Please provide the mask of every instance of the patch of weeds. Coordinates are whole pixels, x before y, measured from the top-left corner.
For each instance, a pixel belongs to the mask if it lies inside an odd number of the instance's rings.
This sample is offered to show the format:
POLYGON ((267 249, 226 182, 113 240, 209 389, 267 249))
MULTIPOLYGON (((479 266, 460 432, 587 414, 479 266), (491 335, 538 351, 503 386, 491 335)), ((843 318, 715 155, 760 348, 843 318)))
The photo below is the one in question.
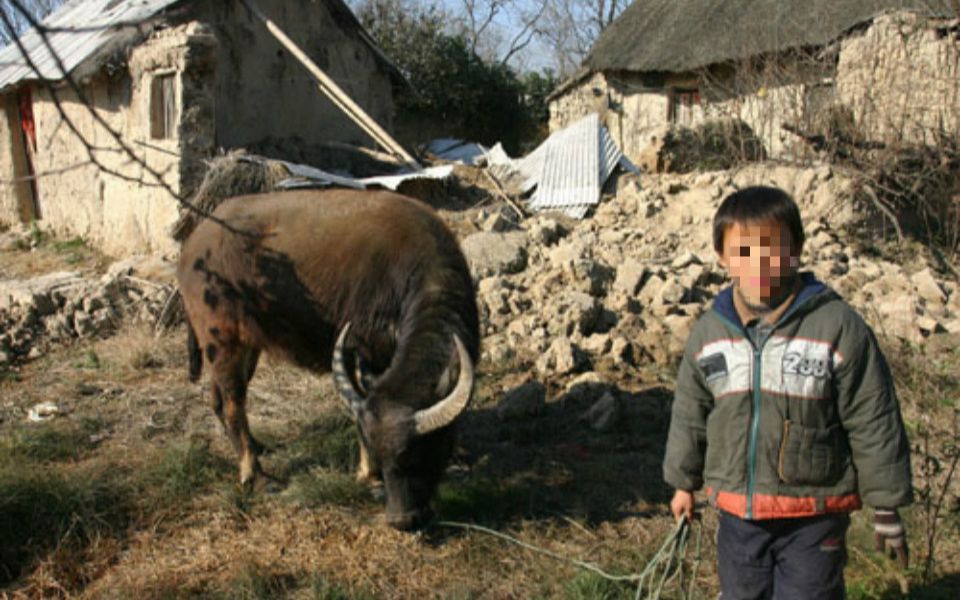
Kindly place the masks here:
POLYGON ((228 584, 222 594, 223 598, 242 600, 267 600, 286 597, 291 591, 297 587, 297 579, 294 575, 284 572, 273 572, 265 566, 253 563, 248 563, 241 567, 228 584))
MULTIPOLYGON (((87 470, 63 474, 51 467, 43 467, 29 461, 19 461, 0 464, 0 564, 5 565, 0 571, 0 585, 18 577, 22 569, 53 548, 63 550, 72 548, 81 549, 105 538, 121 536, 132 519, 132 493, 113 473, 105 469, 87 470)), ((60 552, 68 557, 72 553, 60 552)))
POLYGON ((101 361, 99 355, 92 349, 87 349, 79 360, 73 364, 76 369, 86 369, 95 370, 101 368, 101 361))
POLYGON ((130 366, 134 369, 138 370, 145 369, 156 369, 164 366, 163 360, 157 357, 152 350, 145 348, 135 350, 130 358, 130 366))
POLYGON ((18 372, 10 369, 0 367, 0 384, 9 382, 14 383, 21 381, 21 378, 18 372))
POLYGON ((83 254, 77 253, 71 253, 63 258, 65 264, 72 265, 77 264, 83 262, 84 258, 83 254))
POLYGON ((320 576, 315 576, 311 578, 310 587, 310 597, 316 600, 374 600, 376 596, 365 591, 361 590, 351 590, 331 582, 320 576))
POLYGON ((581 572, 565 584, 562 596, 568 600, 626 600, 634 597, 634 589, 623 582, 612 581, 594 573, 581 572))
POLYGON ((332 412, 319 419, 302 427, 295 440, 291 441, 286 450, 290 457, 287 466, 288 472, 303 471, 317 466, 346 473, 354 470, 359 460, 358 442, 355 425, 349 417, 338 412, 332 412))
POLYGON ((0 449, 3 453, 1 460, 10 460, 25 459, 42 462, 77 460, 84 451, 91 447, 90 439, 91 431, 84 425, 78 426, 71 423, 42 423, 22 426, 15 429, 0 442, 0 449))
POLYGON ((211 453, 208 442, 192 440, 188 442, 178 443, 166 449, 157 457, 137 476, 136 487, 141 490, 145 509, 157 512, 172 509, 186 510, 191 500, 201 493, 210 489, 213 483, 232 470, 232 465, 211 453))
POLYGON ((351 475, 317 468, 310 473, 298 476, 294 479, 286 493, 287 498, 292 502, 307 507, 315 507, 328 504, 345 506, 358 504, 371 500, 371 496, 367 486, 359 482, 351 475))
POLYGON ((904 597, 895 584, 882 579, 871 578, 851 581, 846 584, 847 600, 891 600, 900 599, 904 597))
POLYGON ((67 240, 58 240, 52 242, 51 247, 56 253, 65 255, 63 259, 66 264, 76 264, 84 261, 89 252, 84 239, 79 237, 75 237, 67 240))
POLYGON ((527 495, 520 489, 502 481, 485 478, 466 482, 443 482, 439 487, 435 503, 438 520, 465 521, 496 525, 517 514, 521 514, 528 503, 527 495))
POLYGON ((31 247, 38 247, 42 245, 46 238, 46 234, 42 231, 36 221, 32 221, 29 228, 28 237, 31 247))
POLYGON ((77 251, 86 249, 86 243, 84 239, 80 237, 75 237, 67 240, 60 240, 54 241, 51 245, 54 251, 61 253, 77 251))

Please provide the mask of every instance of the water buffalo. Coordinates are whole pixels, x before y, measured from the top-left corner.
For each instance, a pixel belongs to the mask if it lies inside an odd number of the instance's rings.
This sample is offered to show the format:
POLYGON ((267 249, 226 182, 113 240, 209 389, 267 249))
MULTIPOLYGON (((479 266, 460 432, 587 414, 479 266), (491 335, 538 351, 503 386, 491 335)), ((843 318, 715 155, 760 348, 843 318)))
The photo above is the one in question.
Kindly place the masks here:
POLYGON ((210 373, 212 406, 238 453, 241 484, 258 489, 269 481, 257 460, 262 448, 249 432, 245 408, 245 394, 262 349, 318 373, 330 371, 358 426, 361 454, 358 476, 382 479, 387 498, 386 521, 400 529, 418 528, 430 518, 429 503, 452 452, 455 420, 467 405, 472 391, 479 336, 475 293, 468 267, 454 236, 430 208, 416 200, 385 191, 305 190, 236 197, 223 202, 212 214, 228 228, 212 219, 204 220, 183 244, 177 275, 187 314, 191 380, 196 381, 205 362, 210 373))

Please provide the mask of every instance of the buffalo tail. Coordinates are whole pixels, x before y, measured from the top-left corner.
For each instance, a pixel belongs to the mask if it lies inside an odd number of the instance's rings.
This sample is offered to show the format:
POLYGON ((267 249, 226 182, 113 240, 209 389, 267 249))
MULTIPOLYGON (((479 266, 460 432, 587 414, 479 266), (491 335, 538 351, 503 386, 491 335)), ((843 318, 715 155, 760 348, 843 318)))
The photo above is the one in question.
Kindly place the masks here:
POLYGON ((189 380, 194 383, 198 381, 200 377, 202 369, 202 356, 194 329, 188 319, 187 324, 188 331, 187 344, 187 348, 189 364, 189 380))

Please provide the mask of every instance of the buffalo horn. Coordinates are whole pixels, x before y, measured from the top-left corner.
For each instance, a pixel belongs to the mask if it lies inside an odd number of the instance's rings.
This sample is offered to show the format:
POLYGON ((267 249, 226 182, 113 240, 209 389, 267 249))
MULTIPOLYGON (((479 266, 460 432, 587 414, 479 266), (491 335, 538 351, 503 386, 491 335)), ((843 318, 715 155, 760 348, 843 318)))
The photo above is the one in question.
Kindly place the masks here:
POLYGON ((332 372, 338 393, 345 402, 352 414, 356 415, 360 407, 364 401, 362 394, 358 392, 349 376, 345 365, 343 356, 345 340, 351 325, 348 321, 343 327, 336 342, 333 355, 332 368, 332 372))
POLYGON ((431 407, 417 411, 413 416, 416 434, 422 435, 443 427, 451 423, 465 408, 471 396, 474 380, 474 368, 470 357, 462 341, 457 335, 453 333, 453 338, 459 356, 460 372, 456 386, 448 396, 431 407))

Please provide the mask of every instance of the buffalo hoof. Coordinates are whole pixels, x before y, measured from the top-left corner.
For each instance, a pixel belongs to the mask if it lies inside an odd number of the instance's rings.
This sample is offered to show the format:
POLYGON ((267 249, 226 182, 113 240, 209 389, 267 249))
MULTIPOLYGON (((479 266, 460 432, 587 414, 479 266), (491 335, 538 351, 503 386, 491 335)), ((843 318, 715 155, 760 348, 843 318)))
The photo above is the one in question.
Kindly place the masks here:
POLYGON ((250 479, 242 484, 244 492, 257 495, 262 494, 267 494, 269 495, 276 494, 284 490, 286 486, 284 482, 263 472, 258 472, 250 479))
POLYGON ((386 520, 389 525, 394 528, 403 531, 413 531, 423 529, 433 519, 433 513, 429 508, 421 511, 411 511, 395 515, 387 514, 386 520))
POLYGON ((378 502, 386 502, 386 493, 385 488, 382 482, 377 481, 368 483, 369 487, 370 493, 373 499, 378 502))

